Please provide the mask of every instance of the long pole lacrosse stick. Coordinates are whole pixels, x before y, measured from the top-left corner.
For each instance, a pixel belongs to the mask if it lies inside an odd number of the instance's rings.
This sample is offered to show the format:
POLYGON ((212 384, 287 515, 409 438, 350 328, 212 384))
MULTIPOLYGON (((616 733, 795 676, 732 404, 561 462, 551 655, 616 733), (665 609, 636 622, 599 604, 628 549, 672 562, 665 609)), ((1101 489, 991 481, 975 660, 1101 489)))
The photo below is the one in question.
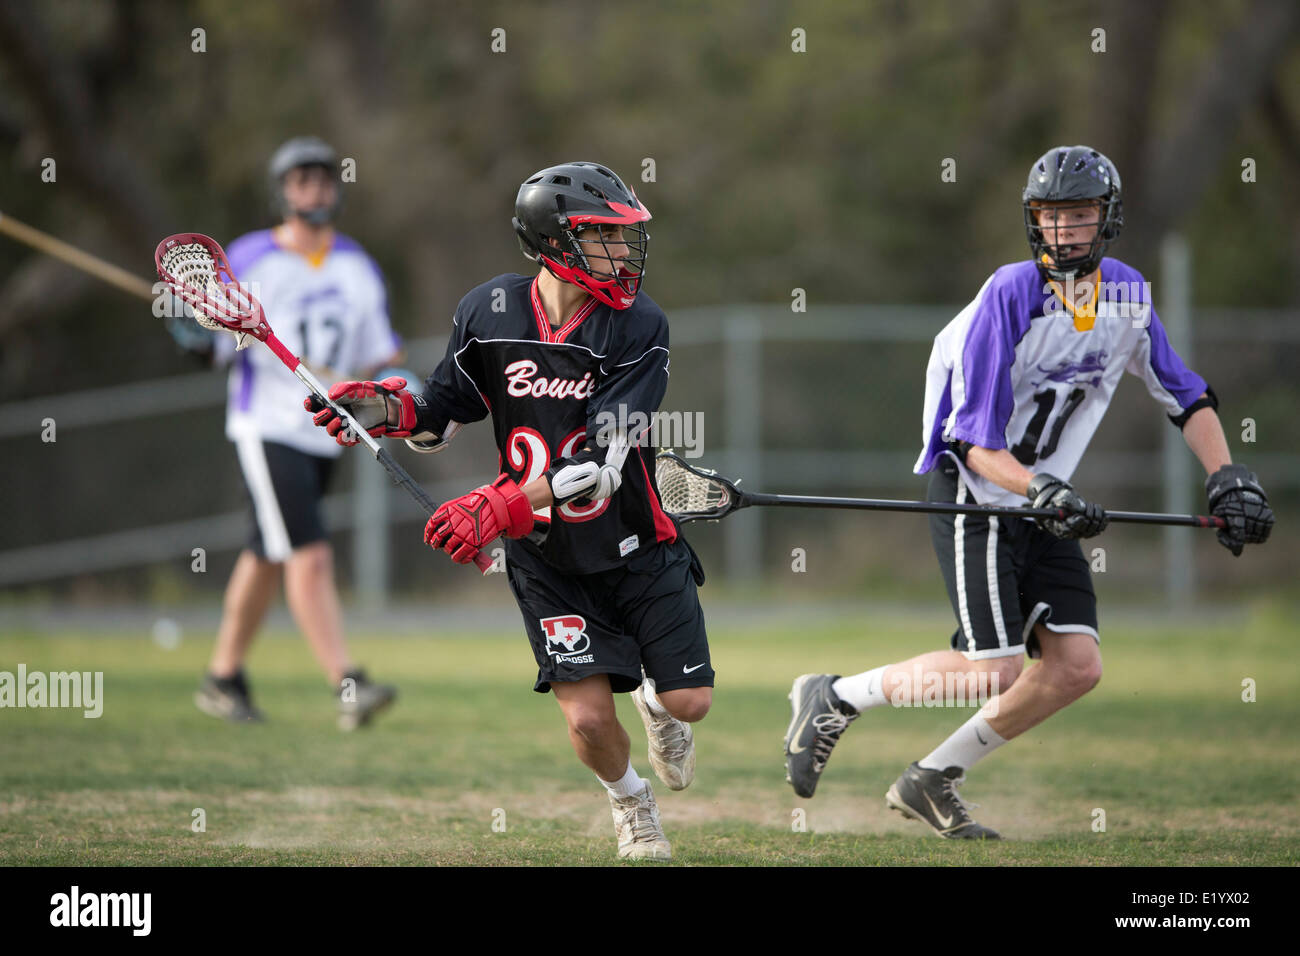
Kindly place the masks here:
POLYGON ((98 278, 133 296, 152 301, 155 297, 151 284, 138 276, 37 229, 0 212, 0 233, 98 278))
MULTIPOLYGON (((1063 519, 1067 516, 1063 509, 1044 509, 882 499, 800 496, 743 492, 736 484, 712 471, 691 466, 675 454, 664 450, 656 457, 656 480, 663 509, 682 522, 694 520, 718 520, 740 509, 752 506, 772 506, 995 516, 1063 519)), ((1182 525, 1205 528, 1222 528, 1227 525, 1224 519, 1211 516, 1112 511, 1107 510, 1106 515, 1111 521, 1143 524, 1182 525)))
MULTIPOLYGON (((329 398, 327 390, 294 354, 276 337, 257 299, 239 285, 219 244, 208 236, 187 233, 170 236, 159 243, 154 255, 159 277, 177 297, 191 307, 198 322, 210 330, 230 332, 236 336, 238 349, 246 348, 248 336, 264 343, 320 401, 331 407, 386 470, 394 482, 414 498, 431 517, 438 507, 422 488, 356 420, 347 409, 329 398)), ((480 550, 473 561, 485 575, 491 570, 494 561, 480 550)))

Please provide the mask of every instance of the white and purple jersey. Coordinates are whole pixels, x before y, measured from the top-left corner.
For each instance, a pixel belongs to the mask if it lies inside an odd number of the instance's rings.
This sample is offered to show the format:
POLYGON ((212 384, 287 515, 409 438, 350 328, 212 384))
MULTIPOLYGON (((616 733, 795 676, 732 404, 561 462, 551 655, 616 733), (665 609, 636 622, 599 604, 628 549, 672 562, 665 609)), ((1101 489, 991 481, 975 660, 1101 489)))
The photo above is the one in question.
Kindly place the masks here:
MULTIPOLYGON (((356 241, 339 233, 319 262, 278 246, 270 229, 241 236, 228 247, 228 259, 235 276, 258 298, 278 339, 316 371, 329 368, 336 380, 371 371, 393 359, 401 346, 389 323, 384 282, 377 266, 356 241)), ((254 345, 236 353, 233 336, 219 335, 216 344, 218 362, 234 360, 229 377, 226 433, 231 442, 249 438, 284 444, 315 456, 336 457, 343 449, 302 408, 308 390, 269 349, 254 345)), ((317 374, 327 388, 333 382, 317 374)))
MULTIPOLYGON (((1114 258, 1102 259, 1095 319, 1077 318, 1064 307, 1031 260, 1001 267, 987 280, 976 297, 936 336, 927 371, 922 452, 913 470, 920 475, 931 470, 953 442, 963 441, 992 450, 1007 449, 1032 472, 1047 472, 1068 482, 1105 413, 1124 370, 1142 378, 1152 396, 1172 418, 1180 415, 1208 389, 1205 380, 1188 369, 1170 345, 1150 300, 1149 288, 1139 272, 1114 258)), ((997 505, 1021 505, 1025 500, 958 464, 976 502, 997 505)))

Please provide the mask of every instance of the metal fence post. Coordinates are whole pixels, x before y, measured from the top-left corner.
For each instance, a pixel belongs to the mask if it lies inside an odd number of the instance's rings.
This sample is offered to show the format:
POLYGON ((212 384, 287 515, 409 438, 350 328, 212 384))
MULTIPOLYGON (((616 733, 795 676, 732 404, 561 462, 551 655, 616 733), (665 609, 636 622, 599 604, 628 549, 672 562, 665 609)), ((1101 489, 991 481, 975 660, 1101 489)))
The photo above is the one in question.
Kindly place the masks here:
POLYGON ((376 608, 384 603, 388 592, 389 566, 389 497, 392 489, 385 473, 363 448, 356 448, 349 454, 354 463, 354 475, 352 509, 354 516, 353 555, 353 579, 355 591, 361 605, 366 608, 376 608))
MULTIPOLYGON (((1193 367, 1191 300, 1191 256, 1189 243, 1183 234, 1171 233, 1163 238, 1160 247, 1162 290, 1160 316, 1170 344, 1188 366, 1193 367)), ((1162 445, 1163 471, 1163 511, 1170 513, 1190 513, 1195 510, 1192 491, 1193 474, 1192 467, 1193 458, 1177 428, 1164 428, 1162 445)), ((1163 529, 1166 601, 1172 606, 1184 603, 1193 595, 1195 588, 1194 545, 1193 528, 1171 526, 1163 529)))
MULTIPOLYGON (((727 317, 724 327, 724 375, 727 448, 726 464, 727 474, 741 476, 748 487, 762 489, 762 445, 760 432, 761 404, 761 349, 762 329, 758 319, 752 314, 738 312, 727 317)), ((762 508, 757 508, 724 524, 726 564, 731 581, 744 585, 756 582, 760 578, 763 535, 762 508)))

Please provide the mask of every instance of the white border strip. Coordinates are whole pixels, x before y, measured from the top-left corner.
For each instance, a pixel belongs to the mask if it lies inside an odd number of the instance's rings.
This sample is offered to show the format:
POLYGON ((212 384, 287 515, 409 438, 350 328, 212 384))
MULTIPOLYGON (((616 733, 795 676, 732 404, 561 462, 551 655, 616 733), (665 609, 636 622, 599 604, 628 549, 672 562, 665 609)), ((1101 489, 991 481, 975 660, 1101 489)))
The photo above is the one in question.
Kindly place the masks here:
MULTIPOLYGON (((954 522, 955 572, 960 620, 967 644, 967 654, 974 653, 975 643, 966 596, 966 583, 964 553, 964 530, 966 514, 958 514, 954 522)), ((966 487, 959 474, 958 479, 956 502, 960 504, 965 503, 966 487)))
POLYGON ((254 510, 261 534, 266 559, 273 562, 284 562, 290 555, 292 550, 289 537, 270 476, 263 445, 260 439, 253 436, 242 436, 235 441, 238 456, 254 502, 254 510))
POLYGON ((988 519, 989 533, 986 554, 986 574, 991 608, 1000 648, 1008 648, 1009 642, 1002 614, 1000 599, 997 562, 998 518, 992 516, 988 519))

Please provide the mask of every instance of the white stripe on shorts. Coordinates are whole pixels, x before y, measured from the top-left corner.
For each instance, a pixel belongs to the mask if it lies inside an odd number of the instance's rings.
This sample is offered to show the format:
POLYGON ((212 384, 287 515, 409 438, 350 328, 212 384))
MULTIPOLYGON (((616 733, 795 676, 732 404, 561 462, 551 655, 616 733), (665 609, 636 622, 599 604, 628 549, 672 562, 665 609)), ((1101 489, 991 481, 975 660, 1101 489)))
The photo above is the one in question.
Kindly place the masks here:
POLYGON ((254 502, 254 510, 262 538, 263 550, 268 561, 283 562, 290 556, 292 550, 289 537, 271 479, 262 441, 257 436, 241 436, 235 442, 240 463, 254 502))
MULTIPOLYGON (((955 573, 960 619, 967 643, 967 652, 974 652, 976 648, 966 596, 965 566, 964 559, 964 535, 965 515, 959 513, 954 520, 955 573)), ((963 504, 966 500, 966 487, 959 472, 957 479, 957 488, 956 503, 963 504)))
POLYGON ((999 641, 999 648, 1007 648, 1009 643, 1002 614, 1000 599, 997 561, 998 517, 989 516, 989 532, 986 551, 986 574, 992 615, 999 641))

